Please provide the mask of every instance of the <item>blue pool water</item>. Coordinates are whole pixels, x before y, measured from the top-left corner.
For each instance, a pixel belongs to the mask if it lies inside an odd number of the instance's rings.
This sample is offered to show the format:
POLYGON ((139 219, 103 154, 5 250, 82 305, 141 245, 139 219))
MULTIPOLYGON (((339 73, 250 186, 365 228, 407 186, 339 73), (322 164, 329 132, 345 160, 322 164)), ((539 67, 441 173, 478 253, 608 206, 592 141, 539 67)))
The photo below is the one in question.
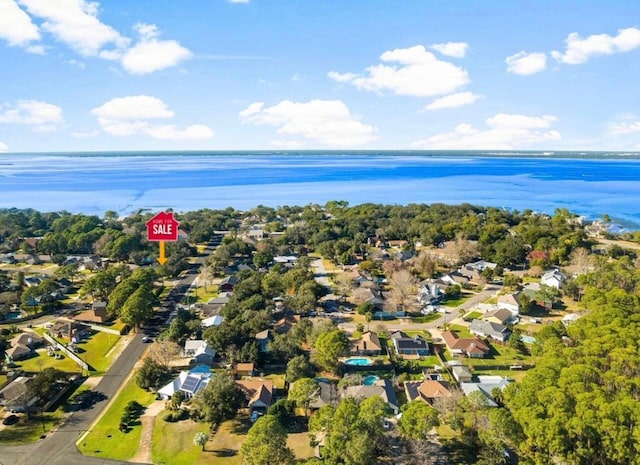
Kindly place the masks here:
POLYGON ((357 357, 353 357, 355 358, 350 358, 344 361, 345 365, 360 366, 368 366, 372 364, 373 362, 371 359, 367 358, 357 357))
POLYGON ((375 375, 368 375, 363 378, 363 384, 369 386, 374 385, 379 379, 379 377, 375 375))
POLYGON ((9 320, 12 319, 17 319, 21 318, 21 313, 19 312, 9 312, 5 315, 5 319, 9 320))
POLYGON ((522 335, 520 338, 521 341, 527 343, 532 344, 536 342, 536 339, 533 337, 525 335, 522 335))

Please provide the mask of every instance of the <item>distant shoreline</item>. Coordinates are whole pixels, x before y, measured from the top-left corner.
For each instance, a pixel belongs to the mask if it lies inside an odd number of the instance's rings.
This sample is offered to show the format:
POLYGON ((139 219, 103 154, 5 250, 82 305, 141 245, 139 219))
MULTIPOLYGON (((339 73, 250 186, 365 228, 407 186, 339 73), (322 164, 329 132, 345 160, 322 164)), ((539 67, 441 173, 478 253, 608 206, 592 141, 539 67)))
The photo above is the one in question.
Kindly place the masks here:
POLYGON ((400 156, 445 157, 502 158, 570 159, 604 159, 611 160, 640 159, 640 151, 572 151, 550 150, 406 150, 392 149, 370 150, 315 150, 178 150, 164 151, 160 150, 148 151, 127 151, 53 152, 8 152, 0 153, 0 160, 5 156, 49 156, 80 157, 142 157, 165 156, 303 156, 333 155, 338 156, 370 156, 393 157, 400 156))

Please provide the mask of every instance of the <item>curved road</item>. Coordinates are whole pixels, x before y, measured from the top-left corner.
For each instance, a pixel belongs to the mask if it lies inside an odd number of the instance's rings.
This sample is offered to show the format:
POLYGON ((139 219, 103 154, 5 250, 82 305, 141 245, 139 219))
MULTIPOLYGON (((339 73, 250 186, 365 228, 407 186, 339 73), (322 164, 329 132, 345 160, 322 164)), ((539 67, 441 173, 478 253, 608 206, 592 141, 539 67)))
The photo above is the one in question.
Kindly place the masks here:
MULTIPOLYGON (((204 256, 200 256, 187 274, 176 283, 159 310, 155 312, 154 320, 158 322, 147 326, 133 338, 101 380, 92 390, 104 394, 104 399, 94 404, 91 408, 74 412, 65 421, 55 432, 50 434, 44 439, 33 444, 14 446, 1 446, 0 451, 0 465, 113 465, 129 463, 81 455, 76 446, 76 442, 81 434, 88 430, 100 413, 117 392, 142 355, 146 347, 142 341, 143 333, 157 333, 166 321, 174 305, 180 301, 198 275, 195 270, 204 261, 210 252, 208 248, 204 256)), ((105 437, 105 447, 108 447, 108 439, 105 437)))

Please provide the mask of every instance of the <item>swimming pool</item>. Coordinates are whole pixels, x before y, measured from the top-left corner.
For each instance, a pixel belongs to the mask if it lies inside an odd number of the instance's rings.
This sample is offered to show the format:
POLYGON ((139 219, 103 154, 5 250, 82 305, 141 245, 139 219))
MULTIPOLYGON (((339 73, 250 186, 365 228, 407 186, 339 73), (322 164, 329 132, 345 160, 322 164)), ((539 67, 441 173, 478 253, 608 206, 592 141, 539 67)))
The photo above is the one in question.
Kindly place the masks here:
POLYGON ((351 357, 353 358, 346 359, 343 364, 354 366, 368 366, 374 363, 371 359, 362 357, 351 357))
POLYGON ((363 385, 365 385, 369 386, 373 385, 380 379, 378 376, 374 375, 368 375, 363 378, 363 385))
POLYGON ((536 342, 536 339, 533 337, 525 335, 523 335, 519 338, 522 342, 532 344, 536 342))

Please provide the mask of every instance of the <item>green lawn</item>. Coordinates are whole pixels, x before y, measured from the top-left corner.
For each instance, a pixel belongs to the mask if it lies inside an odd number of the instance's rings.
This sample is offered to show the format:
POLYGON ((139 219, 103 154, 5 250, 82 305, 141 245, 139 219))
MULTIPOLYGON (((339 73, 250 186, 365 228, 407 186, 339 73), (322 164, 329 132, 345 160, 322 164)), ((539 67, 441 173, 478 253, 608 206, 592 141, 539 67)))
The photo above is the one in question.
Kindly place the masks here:
POLYGON ((0 431, 0 443, 12 443, 17 444, 34 442, 39 439, 43 432, 48 433, 61 419, 63 415, 63 408, 58 408, 55 412, 44 412, 44 429, 43 427, 42 420, 39 413, 33 414, 31 418, 21 415, 20 421, 14 425, 6 427, 0 431))
POLYGON ((141 432, 140 424, 134 426, 125 434, 118 429, 126 404, 134 399, 144 406, 150 405, 155 398, 154 394, 143 390, 136 385, 135 376, 130 379, 106 412, 99 421, 77 446, 82 454, 125 461, 134 456, 137 451, 140 442, 141 432))
POLYGON ((54 368, 71 373, 77 373, 81 371, 81 367, 76 363, 60 351, 55 352, 62 354, 64 358, 59 360, 54 358, 53 356, 48 356, 48 353, 46 349, 39 349, 36 356, 16 362, 16 366, 27 372, 38 372, 46 368, 54 368))
POLYGON ((438 319, 442 317, 442 314, 438 313, 433 313, 426 315, 422 316, 412 317, 411 320, 414 323, 420 323, 424 324, 429 323, 438 319))
MULTIPOLYGON (((513 348, 506 346, 502 346, 497 344, 493 344, 489 357, 481 359, 466 359, 465 363, 481 371, 483 367, 503 366, 522 365, 534 364, 536 360, 535 357, 519 354, 513 348)), ((511 373, 513 374, 521 372, 521 370, 511 370, 507 369, 495 369, 483 370, 485 374, 498 374, 511 373)))
MULTIPOLYGON (((114 345, 120 340, 120 336, 115 335, 103 332, 94 332, 90 338, 82 341, 78 346, 78 355, 96 370, 90 374, 100 374, 105 372, 109 367, 113 361, 113 357, 107 355, 114 345)), ((46 349, 41 349, 37 351, 37 356, 30 358, 26 360, 17 362, 17 366, 28 372, 38 372, 45 368, 52 367, 67 372, 80 372, 82 368, 60 350, 55 353, 60 354, 65 358, 59 360, 49 356, 46 349)))
POLYGON ((456 307, 462 304, 474 295, 475 294, 469 293, 462 293, 460 297, 456 299, 450 299, 448 298, 444 300, 443 305, 449 307, 456 307))
POLYGON ((448 325, 450 330, 457 333, 460 338, 471 338, 475 336, 469 331, 469 330, 466 326, 456 325, 448 325))
POLYGON ((483 312, 473 311, 468 313, 462 317, 466 320, 480 319, 483 315, 483 312))
POLYGON ((186 420, 174 423, 164 421, 162 418, 166 412, 161 412, 156 419, 154 426, 152 449, 152 458, 154 463, 163 463, 167 465, 193 465, 200 457, 210 455, 206 452, 203 452, 199 446, 192 445, 194 436, 197 432, 209 433, 209 423, 197 423, 191 420, 186 420))
POLYGON ((428 356, 424 357, 417 361, 419 366, 422 368, 432 368, 436 365, 440 366, 441 362, 437 355, 430 355, 432 356, 428 356))
POLYGON ((78 353, 82 359, 86 361, 90 366, 94 368, 97 373, 103 373, 108 369, 112 362, 113 357, 109 353, 116 343, 120 340, 120 336, 104 332, 93 332, 90 338, 81 342, 78 346, 78 353))

